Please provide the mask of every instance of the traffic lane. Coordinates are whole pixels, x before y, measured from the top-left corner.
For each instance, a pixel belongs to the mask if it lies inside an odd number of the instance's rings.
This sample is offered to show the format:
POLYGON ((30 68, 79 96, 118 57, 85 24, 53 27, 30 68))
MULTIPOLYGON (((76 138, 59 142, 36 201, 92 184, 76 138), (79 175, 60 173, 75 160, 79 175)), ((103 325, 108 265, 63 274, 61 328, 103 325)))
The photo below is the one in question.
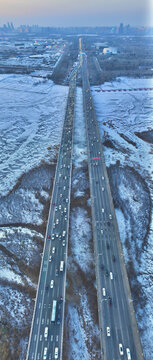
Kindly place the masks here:
MULTIPOLYGON (((109 210, 108 209, 108 211, 109 211, 109 210)), ((120 340, 120 342, 121 342, 121 341, 120 340)))
MULTIPOLYGON (((115 323, 114 324, 110 314, 111 308, 109 308, 107 298, 103 299, 102 300, 102 304, 103 318, 105 325, 104 330, 105 332, 108 325, 111 329, 112 335, 111 341, 110 338, 106 340, 107 344, 107 354, 111 357, 113 352, 114 359, 118 354, 117 353, 116 344, 116 340, 114 335, 115 323), (111 345, 111 353, 110 350, 110 343, 113 343, 113 348, 111 345)), ((95 212, 97 212, 97 216, 95 222, 98 218, 98 222, 100 222, 100 220, 103 220, 101 213, 101 205, 100 201, 99 192, 97 191, 97 187, 95 188, 93 184, 93 188, 94 188, 97 201, 96 200, 97 209, 95 209, 95 212)), ((101 287, 101 291, 102 293, 103 284, 103 280, 105 279, 102 279, 101 287)), ((101 280, 101 273, 99 270, 99 276, 101 280)), ((102 248, 101 250, 104 255, 104 249, 102 248)), ((104 334, 104 338, 106 336, 107 339, 107 336, 108 335, 104 334)), ((95 174, 95 178, 97 175, 98 174, 95 174)), ((95 230, 96 232, 97 228, 97 226, 95 230)), ((106 258, 107 256, 107 251, 106 253, 106 258)), ((108 282, 108 279, 105 281, 108 282)), ((94 171, 95 172, 96 172, 95 168, 94 171)), ((107 261, 108 263, 110 262, 108 261, 107 261)), ((110 290, 109 290, 110 292, 112 291, 110 290)))
MULTIPOLYGON (((40 348, 38 348, 38 353, 40 350, 40 348)), ((42 349, 42 344, 41 346, 41 351, 42 349)), ((43 315, 44 317, 44 314, 43 315)))

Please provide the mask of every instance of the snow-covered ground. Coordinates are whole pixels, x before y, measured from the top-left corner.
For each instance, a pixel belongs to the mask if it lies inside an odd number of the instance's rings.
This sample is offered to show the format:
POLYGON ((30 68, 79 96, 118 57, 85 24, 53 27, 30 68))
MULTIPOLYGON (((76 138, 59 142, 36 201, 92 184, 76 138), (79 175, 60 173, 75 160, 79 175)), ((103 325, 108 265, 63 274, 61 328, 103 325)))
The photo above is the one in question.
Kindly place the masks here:
MULTIPOLYGON (((153 123, 153 91, 101 92, 97 92, 100 88, 92 87, 92 92, 104 148, 104 153, 116 210, 116 214, 126 261, 137 317, 145 359, 150 360, 150 354, 153 353, 153 320, 152 316, 153 312, 152 294, 153 286, 152 280, 153 264, 152 260, 153 252, 152 248, 153 228, 152 202, 153 198, 153 190, 152 186, 153 174, 153 145, 148 142, 148 136, 141 138, 136 134, 146 132, 150 137, 153 123)), ((114 89, 118 88, 122 89, 143 88, 153 87, 153 79, 141 79, 119 78, 115 81, 103 84, 101 89, 114 89)))
POLYGON ((0 75, 0 105, 1 109, 0 120, 0 130, 1 134, 0 141, 0 151, 1 155, 0 170, 0 195, 7 194, 14 185, 19 177, 26 172, 40 164, 41 160, 50 160, 54 158, 56 153, 56 147, 60 142, 62 126, 68 91, 68 87, 59 86, 50 81, 45 82, 40 78, 32 78, 31 76, 7 75, 0 75))

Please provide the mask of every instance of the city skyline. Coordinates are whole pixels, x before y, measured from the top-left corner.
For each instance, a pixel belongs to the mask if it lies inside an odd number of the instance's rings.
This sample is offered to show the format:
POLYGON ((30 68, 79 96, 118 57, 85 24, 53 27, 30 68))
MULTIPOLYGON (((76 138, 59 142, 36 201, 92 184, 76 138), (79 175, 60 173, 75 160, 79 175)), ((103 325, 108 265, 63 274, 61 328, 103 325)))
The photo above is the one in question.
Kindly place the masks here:
POLYGON ((59 0, 58 3, 54 0, 51 3, 47 0, 38 3, 36 0, 23 2, 18 0, 6 0, 5 3, 0 0, 1 17, 0 18, 0 26, 7 22, 13 22, 14 26, 19 26, 21 23, 29 25, 36 24, 43 26, 106 26, 117 25, 121 22, 135 26, 143 25, 146 26, 153 26, 153 18, 152 14, 153 10, 153 5, 151 0, 130 0, 126 1, 118 0, 108 0, 106 4, 103 0, 95 0, 94 2, 90 3, 86 0, 83 3, 79 0, 72 3, 68 0, 59 0))

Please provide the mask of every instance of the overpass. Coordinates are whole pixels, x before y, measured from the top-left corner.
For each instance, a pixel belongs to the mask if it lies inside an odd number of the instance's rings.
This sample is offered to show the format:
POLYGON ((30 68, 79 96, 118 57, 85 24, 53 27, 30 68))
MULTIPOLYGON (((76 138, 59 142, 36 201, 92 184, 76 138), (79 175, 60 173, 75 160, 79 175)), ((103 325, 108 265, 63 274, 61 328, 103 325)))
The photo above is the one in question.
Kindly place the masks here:
POLYGON ((101 356, 102 360, 119 360, 120 358, 131 360, 142 360, 144 359, 137 326, 130 288, 125 265, 115 213, 113 202, 110 189, 108 177, 105 164, 102 146, 99 130, 97 123, 88 77, 87 56, 82 53, 82 47, 80 43, 81 58, 80 63, 82 67, 82 78, 84 111, 85 115, 87 144, 88 150, 88 163, 90 184, 90 188, 92 215, 92 223, 94 244, 95 262, 97 289, 98 309, 101 347, 101 356))
POLYGON ((26 360, 41 360, 62 359, 63 332, 64 320, 65 297, 67 256, 68 244, 69 215, 70 207, 71 180, 72 164, 73 130, 74 107, 76 83, 76 70, 74 72, 70 82, 67 105, 63 129, 54 182, 52 196, 44 245, 44 249, 43 254, 40 272, 36 299, 27 353, 26 360))

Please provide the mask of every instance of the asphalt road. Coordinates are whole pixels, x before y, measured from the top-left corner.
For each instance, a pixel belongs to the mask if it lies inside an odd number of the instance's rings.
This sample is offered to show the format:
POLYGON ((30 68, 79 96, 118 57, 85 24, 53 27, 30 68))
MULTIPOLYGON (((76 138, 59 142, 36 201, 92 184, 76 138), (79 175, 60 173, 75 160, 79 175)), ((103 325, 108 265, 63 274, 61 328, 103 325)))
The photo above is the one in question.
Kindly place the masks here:
POLYGON ((76 81, 76 74, 74 70, 70 83, 69 92, 61 142, 55 176, 50 209, 49 214, 48 225, 45 240, 44 249, 40 273, 36 300, 31 330, 27 355, 27 360, 41 360, 62 359, 63 330, 64 322, 65 287, 66 283, 66 269, 67 259, 68 237, 70 201, 71 181, 72 159, 73 135, 73 123, 76 81), (53 300, 57 301, 55 321, 51 323, 51 317, 53 305, 53 300), (60 261, 64 261, 63 271, 60 271, 60 261), (55 281, 51 286, 51 280, 55 281), (58 354, 54 355, 56 350, 58 354))
POLYGON ((86 54, 82 52, 81 43, 80 44, 80 63, 82 67, 82 74, 83 92, 88 152, 88 161, 90 181, 90 191, 92 203, 92 218, 94 241, 94 247, 96 263, 96 271, 97 287, 98 303, 99 321, 101 337, 101 356, 103 360, 118 360, 123 359, 142 360, 143 356, 131 295, 130 289, 125 266, 123 256, 112 199, 104 159, 102 146, 90 89, 90 85, 88 80, 87 59, 86 54), (119 350, 119 343, 121 346, 119 350))

